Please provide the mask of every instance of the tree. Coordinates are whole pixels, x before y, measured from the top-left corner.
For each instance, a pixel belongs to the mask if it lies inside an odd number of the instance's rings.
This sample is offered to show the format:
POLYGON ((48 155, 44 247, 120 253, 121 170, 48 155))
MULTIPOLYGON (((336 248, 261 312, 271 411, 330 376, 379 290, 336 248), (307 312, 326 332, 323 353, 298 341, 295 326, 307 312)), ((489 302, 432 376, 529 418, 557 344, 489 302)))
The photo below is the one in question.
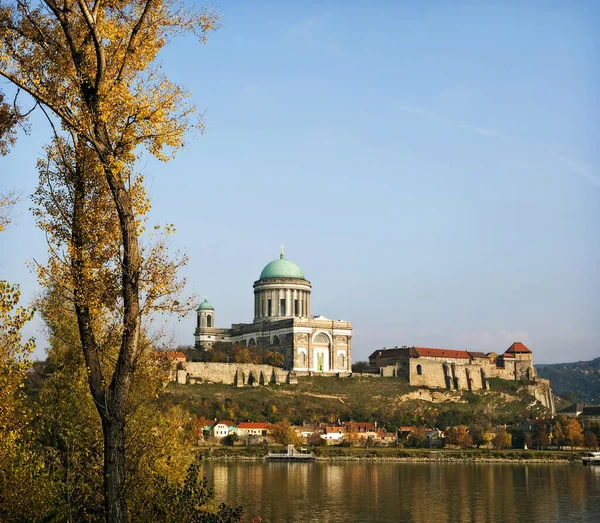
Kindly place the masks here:
POLYGON ((366 373, 370 372, 370 366, 368 362, 366 361, 359 361, 352 364, 352 372, 355 373, 366 373))
POLYGON ((554 421, 552 429, 552 441, 554 445, 558 446, 559 449, 566 444, 566 435, 564 429, 563 423, 566 418, 563 416, 558 416, 554 421))
POLYGON ((591 450, 596 449, 598 446, 598 440, 594 432, 590 431, 586 431, 584 434, 584 446, 591 450))
POLYGON ((479 449, 481 445, 488 443, 488 441, 486 438, 486 434, 490 428, 480 423, 475 424, 471 425, 469 432, 472 438, 473 442, 479 449))
POLYGON ((298 436, 288 420, 283 420, 272 425, 271 431, 271 435, 273 439, 277 444, 284 445, 292 444, 296 446, 302 444, 298 436))
POLYGON ((187 475, 183 484, 171 481, 168 477, 159 476, 155 480, 154 491, 155 495, 145 497, 144 506, 140 509, 139 521, 159 521, 167 523, 189 522, 200 523, 232 523, 242 521, 243 516, 241 507, 230 507, 221 503, 216 510, 210 510, 210 505, 214 498, 214 490, 209 488, 205 479, 200 480, 200 458, 196 458, 189 468, 187 475))
POLYGON ((427 429, 423 427, 415 427, 410 433, 407 439, 408 446, 413 447, 423 447, 426 439, 427 429))
POLYGON ((21 114, 15 102, 11 105, 5 101, 5 94, 0 91, 0 156, 7 154, 9 149, 16 141, 16 129, 18 125, 22 123, 25 118, 25 116, 21 114))
POLYGON ((138 366, 142 359, 140 337, 142 316, 155 310, 174 311, 181 302, 170 298, 179 287, 173 282, 177 265, 166 261, 164 245, 145 250, 139 239, 149 205, 141 177, 134 174, 134 165, 140 145, 161 160, 166 160, 182 145, 185 132, 195 126, 189 122, 194 108, 185 103, 186 91, 168 81, 156 63, 157 54, 175 35, 192 31, 203 39, 218 24, 215 14, 192 11, 176 0, 130 0, 101 2, 85 0, 43 0, 40 10, 32 0, 0 0, 0 74, 32 97, 46 111, 56 134, 40 167, 43 188, 38 193, 38 222, 48 235, 52 254, 48 266, 39 270, 42 283, 61 281, 74 303, 89 388, 102 423, 104 455, 104 496, 106 521, 127 521, 125 494, 125 412, 138 366), (105 357, 107 352, 116 346, 115 359, 105 357), (66 131, 60 136, 57 127, 66 131))
POLYGON ((502 450, 506 448, 510 448, 512 444, 512 435, 504 429, 498 429, 492 441, 493 444, 496 449, 502 450))
POLYGON ((563 429, 565 437, 565 444, 572 447, 577 446, 583 446, 583 431, 581 425, 577 419, 568 417, 562 420, 563 429))
MULTIPOLYGON (((33 337, 23 342, 22 329, 33 316, 34 309, 20 306, 20 288, 4 280, 0 280, 0 520, 32 519, 45 510, 43 504, 51 504, 52 486, 49 482, 43 483, 47 479, 43 471, 43 461, 35 451, 31 426, 33 415, 24 392, 28 369, 31 365, 30 356, 35 346, 33 337), (21 492, 39 492, 35 499, 30 499, 21 492)), ((0 195, 0 233, 10 221, 10 210, 14 201, 13 197, 0 195)), ((0 104, 0 119, 5 109, 0 104)))
MULTIPOLYGON (((62 297, 59 286, 49 290, 36 304, 47 326, 49 347, 39 390, 34 404, 38 413, 35 425, 37 442, 44 449, 47 465, 53 472, 53 482, 56 493, 53 516, 59 520, 89 521, 101 519, 104 511, 101 493, 103 481, 103 435, 96 408, 89 392, 84 357, 78 345, 78 327, 73 305, 62 297)), ((176 482, 183 480, 189 461, 189 446, 192 442, 192 419, 181 407, 164 404, 159 397, 170 363, 160 352, 148 352, 146 357, 156 360, 152 365, 140 362, 138 379, 134 382, 125 415, 127 426, 126 470, 129 486, 126 496, 132 517, 137 518, 145 496, 152 496, 156 477, 160 476, 176 482)))
POLYGON ((227 446, 234 446, 235 444, 239 439, 238 435, 235 433, 230 433, 221 440, 221 444, 227 446))
POLYGON ((544 448, 548 446, 550 442, 548 433, 544 424, 537 424, 532 438, 534 443, 537 448, 544 448))
POLYGON ((473 444, 473 440, 471 436, 468 431, 467 427, 463 425, 461 425, 454 427, 450 427, 446 432, 446 443, 463 447, 471 447, 473 444))

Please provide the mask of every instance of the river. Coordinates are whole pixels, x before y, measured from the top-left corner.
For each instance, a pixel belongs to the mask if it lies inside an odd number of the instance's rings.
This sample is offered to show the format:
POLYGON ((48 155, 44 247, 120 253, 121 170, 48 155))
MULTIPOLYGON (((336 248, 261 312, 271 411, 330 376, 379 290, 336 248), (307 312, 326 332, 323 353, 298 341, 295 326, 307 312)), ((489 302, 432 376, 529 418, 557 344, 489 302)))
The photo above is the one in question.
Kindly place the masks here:
POLYGON ((208 482, 215 489, 217 500, 243 506, 247 522, 259 514, 265 523, 278 522, 391 522, 396 521, 420 523, 439 522, 545 522, 600 522, 600 467, 587 467, 577 464, 556 464, 422 463, 324 462, 297 464, 250 462, 205 461, 203 465, 208 482))

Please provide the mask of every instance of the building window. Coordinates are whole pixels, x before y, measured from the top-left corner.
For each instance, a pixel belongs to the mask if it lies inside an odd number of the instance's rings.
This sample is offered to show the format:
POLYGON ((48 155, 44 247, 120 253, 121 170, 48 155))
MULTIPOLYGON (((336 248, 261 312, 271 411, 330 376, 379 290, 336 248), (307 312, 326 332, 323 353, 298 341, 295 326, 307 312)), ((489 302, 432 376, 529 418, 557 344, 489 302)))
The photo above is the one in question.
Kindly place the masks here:
POLYGON ((285 299, 280 299, 280 316, 285 316, 286 314, 285 306, 286 302, 285 299))
POLYGON ((207 315, 207 326, 208 328, 212 327, 212 319, 211 315, 207 315))
POLYGON ((197 328, 200 328, 200 315, 198 315, 197 318, 197 328))
POLYGON ((422 375, 422 367, 420 364, 416 366, 417 373, 419 376, 422 375))
POLYGON ((267 304, 267 316, 270 317, 272 316, 272 300, 270 299, 268 299, 267 304))
POLYGON ((295 316, 299 316, 299 306, 298 299, 295 299, 294 302, 294 314, 295 316))
POLYGON ((325 333, 321 332, 320 332, 313 339, 313 343, 324 344, 329 344, 329 338, 325 333))

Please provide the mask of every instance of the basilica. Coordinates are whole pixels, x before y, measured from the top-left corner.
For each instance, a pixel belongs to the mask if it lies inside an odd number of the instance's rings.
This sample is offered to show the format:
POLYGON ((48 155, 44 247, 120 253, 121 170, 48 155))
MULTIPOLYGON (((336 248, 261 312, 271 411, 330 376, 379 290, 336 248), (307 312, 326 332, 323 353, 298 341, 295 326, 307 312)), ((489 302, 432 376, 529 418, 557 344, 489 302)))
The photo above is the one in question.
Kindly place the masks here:
POLYGON ((212 305, 205 299, 197 309, 197 325, 194 333, 196 348, 209 351, 215 342, 239 343, 245 346, 256 346, 283 353, 285 359, 284 367, 300 375, 312 373, 327 374, 349 374, 351 370, 351 347, 352 327, 350 322, 311 315, 311 285, 298 265, 285 257, 282 249, 279 258, 268 263, 262 271, 258 280, 254 282, 254 322, 234 324, 229 329, 217 328, 215 324, 215 311, 212 305))

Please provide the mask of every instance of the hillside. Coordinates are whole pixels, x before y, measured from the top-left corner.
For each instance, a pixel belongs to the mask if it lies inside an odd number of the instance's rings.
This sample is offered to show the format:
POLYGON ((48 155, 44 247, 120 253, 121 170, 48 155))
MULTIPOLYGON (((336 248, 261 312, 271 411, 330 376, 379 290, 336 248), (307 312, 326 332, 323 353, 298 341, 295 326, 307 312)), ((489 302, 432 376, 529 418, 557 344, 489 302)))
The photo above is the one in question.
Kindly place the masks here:
POLYGON ((536 367, 539 376, 550 380, 552 385, 553 392, 557 395, 574 402, 576 401, 588 403, 600 403, 600 358, 595 358, 594 360, 581 362, 553 364, 538 364, 536 367))
POLYGON ((545 414, 545 409, 536 405, 534 399, 519 382, 496 379, 491 382, 492 391, 485 393, 421 389, 415 390, 404 380, 396 378, 376 378, 358 377, 348 378, 300 377, 298 385, 275 385, 260 387, 244 387, 238 388, 223 384, 169 385, 165 401, 180 405, 193 414, 211 419, 216 418, 275 422, 285 418, 296 424, 313 421, 333 422, 337 420, 376 421, 391 429, 401 425, 445 426, 478 422, 509 423, 521 420, 526 417, 545 414))

